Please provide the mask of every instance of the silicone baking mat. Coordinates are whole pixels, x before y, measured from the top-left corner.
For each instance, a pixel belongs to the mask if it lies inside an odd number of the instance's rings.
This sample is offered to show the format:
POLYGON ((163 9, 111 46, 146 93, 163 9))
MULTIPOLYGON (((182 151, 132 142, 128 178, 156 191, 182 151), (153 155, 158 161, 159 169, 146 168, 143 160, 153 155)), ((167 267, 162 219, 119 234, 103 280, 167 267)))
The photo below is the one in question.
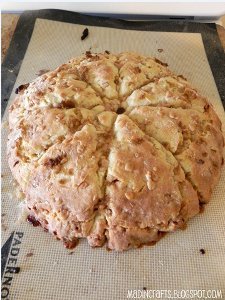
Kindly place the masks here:
POLYGON ((81 54, 90 49, 94 52, 101 52, 107 50, 112 52, 135 51, 145 55, 154 56, 168 63, 171 70, 186 77, 201 93, 209 98, 223 123, 224 130, 224 112, 221 99, 225 99, 224 90, 224 54, 217 38, 215 24, 198 24, 183 22, 159 22, 130 22, 84 16, 67 12, 52 11, 51 14, 47 11, 42 14, 38 12, 25 14, 19 23, 2 70, 3 83, 2 100, 4 110, 2 136, 2 299, 36 300, 86 299, 127 299, 128 290, 165 290, 216 289, 221 290, 225 298, 225 213, 225 169, 223 169, 221 179, 213 194, 213 196, 204 213, 199 215, 190 221, 186 230, 169 234, 153 247, 146 247, 121 253, 109 252, 104 248, 92 249, 85 240, 81 240, 78 246, 71 252, 64 248, 61 242, 55 240, 40 228, 34 228, 27 223, 18 221, 18 210, 19 202, 11 192, 15 189, 7 162, 6 151, 7 128, 6 122, 8 104, 13 100, 15 88, 21 84, 29 82, 36 77, 38 72, 43 69, 53 69, 73 57, 81 54), (85 28, 89 29, 89 36, 82 41, 81 36, 85 28), (205 249, 205 254, 200 253, 200 249, 205 249))

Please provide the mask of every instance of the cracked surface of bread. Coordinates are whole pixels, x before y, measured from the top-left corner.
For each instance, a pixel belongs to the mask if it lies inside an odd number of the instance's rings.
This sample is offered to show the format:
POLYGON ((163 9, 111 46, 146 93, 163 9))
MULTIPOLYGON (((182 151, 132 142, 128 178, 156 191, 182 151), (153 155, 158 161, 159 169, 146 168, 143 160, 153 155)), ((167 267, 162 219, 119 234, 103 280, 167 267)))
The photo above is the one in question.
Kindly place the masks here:
POLYGON ((79 238, 86 238, 92 247, 102 246, 106 243, 108 248, 120 251, 156 243, 166 233, 184 227, 189 219, 199 213, 200 205, 209 201, 213 190, 219 179, 223 162, 222 155, 224 144, 220 121, 209 102, 181 76, 177 76, 168 69, 167 65, 157 59, 129 52, 118 54, 103 53, 95 54, 87 52, 84 56, 72 59, 67 63, 39 77, 32 82, 18 88, 19 93, 9 109, 9 119, 8 160, 12 173, 26 196, 27 205, 31 215, 38 220, 42 227, 64 242, 66 247, 71 248, 75 246, 79 238))

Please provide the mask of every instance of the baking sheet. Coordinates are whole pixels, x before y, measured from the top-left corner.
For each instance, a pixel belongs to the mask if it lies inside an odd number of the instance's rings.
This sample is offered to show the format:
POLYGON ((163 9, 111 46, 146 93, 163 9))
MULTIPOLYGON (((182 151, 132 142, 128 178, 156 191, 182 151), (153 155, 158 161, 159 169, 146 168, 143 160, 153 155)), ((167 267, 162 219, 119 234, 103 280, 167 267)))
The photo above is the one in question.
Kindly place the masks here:
MULTIPOLYGON (((169 234, 153 247, 147 247, 122 253, 108 252, 104 248, 98 249, 91 249, 85 240, 81 240, 78 246, 71 255, 60 242, 55 240, 40 228, 33 228, 30 224, 18 222, 18 200, 9 196, 9 192, 13 190, 12 179, 6 160, 5 143, 7 136, 7 127, 3 125, 2 134, 2 208, 3 218, 2 245, 11 235, 12 243, 8 243, 9 258, 12 257, 12 248, 18 248, 16 267, 20 267, 17 274, 13 274, 9 290, 9 299, 29 300, 34 299, 127 299, 127 290, 140 289, 168 289, 172 290, 193 289, 221 289, 225 297, 225 241, 224 237, 225 223, 225 168, 223 170, 220 182, 215 190, 211 201, 207 206, 205 212, 190 221, 186 230, 169 234), (205 256, 200 253, 200 248, 205 248, 205 256), (15 246, 15 237, 19 242, 15 246)), ((169 64, 169 68, 178 74, 184 75, 201 93, 209 98, 225 127, 223 106, 206 56, 201 34, 193 33, 153 32, 131 30, 127 30, 72 24, 49 20, 37 19, 31 39, 21 66, 14 88, 35 78, 38 71, 42 69, 53 69, 73 57, 81 54, 88 50, 99 52, 107 50, 112 52, 131 51, 136 51, 145 55, 155 56, 169 64), (83 41, 79 40, 85 27, 89 27, 89 37, 83 41), (157 49, 164 49, 161 53, 157 49)), ((10 265, 7 260, 3 280, 7 269, 10 265)), ((7 108, 2 122, 7 119, 7 108)), ((15 97, 13 92, 8 103, 15 97)))

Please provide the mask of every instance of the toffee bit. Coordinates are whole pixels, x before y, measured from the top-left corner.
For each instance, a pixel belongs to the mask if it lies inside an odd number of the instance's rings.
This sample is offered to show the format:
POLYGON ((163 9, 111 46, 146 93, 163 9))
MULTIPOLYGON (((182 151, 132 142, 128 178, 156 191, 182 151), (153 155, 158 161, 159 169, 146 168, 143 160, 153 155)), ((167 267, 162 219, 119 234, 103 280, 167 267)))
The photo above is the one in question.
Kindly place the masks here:
POLYGON ((20 271, 20 267, 13 267, 13 268, 12 272, 16 274, 18 274, 20 271))
POLYGON ((63 239, 63 241, 65 248, 69 249, 73 249, 74 248, 78 245, 79 241, 78 239, 75 239, 71 241, 69 240, 63 239))
POLYGON ((186 81, 187 81, 187 78, 182 75, 178 75, 178 77, 186 81))
POLYGON ((61 102, 62 109, 63 108, 74 108, 75 107, 75 103, 73 101, 69 100, 65 100, 61 102))
POLYGON ((195 161, 199 164, 204 164, 204 161, 202 159, 198 159, 195 161))
POLYGON ((27 252, 26 257, 30 257, 34 255, 33 254, 32 252, 29 253, 28 254, 27 252))
POLYGON ((16 161, 13 166, 14 167, 20 162, 18 161, 16 161))
POLYGON ((207 252, 202 248, 201 250, 200 248, 200 253, 203 255, 207 252))
POLYGON ((91 58, 92 56, 92 55, 91 51, 86 51, 85 54, 87 58, 91 58))
POLYGON ((16 87, 15 93, 18 94, 29 86, 29 83, 21 85, 17 88, 16 87))
POLYGON ((81 39, 81 40, 85 40, 83 39, 87 38, 88 34, 89 36, 89 32, 88 28, 85 28, 82 34, 81 39))
POLYGON ((40 223, 34 216, 30 215, 27 217, 27 221, 35 227, 40 226, 40 223))
POLYGON ((110 53, 110 51, 106 50, 105 49, 105 53, 109 55, 110 53))
POLYGON ((144 140, 143 138, 134 138, 131 140, 133 144, 137 145, 141 144, 144 140))
POLYGON ((43 69, 39 70, 36 74, 38 76, 40 76, 50 71, 49 69, 43 69))
POLYGON ((155 62, 161 64, 163 66, 167 67, 168 65, 168 64, 163 62, 156 58, 155 59, 154 58, 155 62))
POLYGON ((43 164, 46 166, 52 168, 56 166, 61 163, 61 162, 65 156, 66 155, 59 155, 58 157, 54 158, 50 158, 43 164))
POLYGON ((204 106, 204 110, 207 111, 209 110, 210 106, 211 105, 207 104, 204 106))

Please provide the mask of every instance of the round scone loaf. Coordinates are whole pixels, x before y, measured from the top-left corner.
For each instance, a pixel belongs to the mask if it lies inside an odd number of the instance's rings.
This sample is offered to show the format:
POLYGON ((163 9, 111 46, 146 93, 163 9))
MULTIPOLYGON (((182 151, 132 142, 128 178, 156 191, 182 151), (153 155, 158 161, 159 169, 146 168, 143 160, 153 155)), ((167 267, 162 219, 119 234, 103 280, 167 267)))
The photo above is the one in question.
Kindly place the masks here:
POLYGON ((92 54, 88 52, 84 56, 73 59, 54 70, 39 77, 31 83, 20 86, 17 90, 18 94, 9 111, 9 122, 10 130, 8 142, 9 165, 14 176, 26 197, 27 206, 30 212, 29 220, 39 224, 62 241, 69 248, 75 247, 79 238, 86 237, 90 245, 94 247, 106 244, 109 249, 122 250, 155 243, 166 233, 185 226, 187 220, 199 213, 201 206, 209 201, 214 187, 219 179, 223 161, 222 154, 224 142, 221 130, 221 123, 211 105, 186 80, 183 76, 177 76, 168 69, 166 64, 155 58, 147 57, 134 53, 122 53, 114 56, 107 51, 102 54, 92 54))

